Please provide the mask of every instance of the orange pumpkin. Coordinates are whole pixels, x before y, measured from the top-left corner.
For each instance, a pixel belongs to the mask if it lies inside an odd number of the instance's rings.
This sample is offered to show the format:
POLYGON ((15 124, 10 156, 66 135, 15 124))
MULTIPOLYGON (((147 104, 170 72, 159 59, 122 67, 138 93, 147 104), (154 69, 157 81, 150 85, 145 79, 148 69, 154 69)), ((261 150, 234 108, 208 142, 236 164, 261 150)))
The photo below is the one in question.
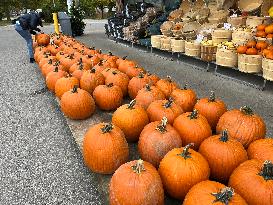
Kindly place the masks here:
POLYGON ((273 38, 273 34, 269 34, 265 37, 268 38, 272 39, 273 38))
POLYGON ((263 139, 257 140, 255 141, 250 144, 247 151, 249 159, 256 159, 264 161, 267 160, 273 161, 273 139, 271 138, 265 138, 267 139, 263 139))
POLYGON ((273 34, 273 24, 268 26, 265 28, 265 33, 269 34, 273 34))
POLYGON ((76 70, 89 70, 91 68, 89 64, 83 62, 81 57, 80 59, 69 68, 69 73, 71 73, 71 74, 76 70))
POLYGON ((150 83, 150 81, 148 77, 143 73, 141 72, 137 77, 133 77, 129 82, 128 87, 128 93, 131 99, 135 99, 137 95, 139 90, 141 90, 144 86, 145 88, 145 85, 150 83))
POLYGON ((258 50, 255 48, 248 48, 246 52, 247 55, 257 55, 258 54, 258 50))
POLYGON ((140 72, 146 73, 145 72, 144 68, 138 67, 137 65, 133 67, 131 67, 131 66, 127 68, 126 75, 131 79, 134 77, 138 76, 140 72))
POLYGON ((245 54, 248 48, 246 47, 248 46, 239 46, 237 49, 237 53, 241 54, 245 54))
POLYGON ((268 43, 264 41, 258 41, 256 45, 256 48, 259 50, 263 50, 267 48, 268 47, 268 43))
POLYGON ((40 45, 47 46, 50 42, 50 36, 47 34, 36 34, 36 38, 38 45, 40 45))
POLYGON ((109 73, 105 79, 105 84, 108 84, 113 83, 113 85, 119 86, 121 89, 123 93, 124 98, 127 94, 128 87, 129 81, 129 77, 125 74, 119 71, 112 71, 110 74, 109 73))
POLYGON ((246 46, 249 48, 257 47, 256 46, 256 41, 252 40, 251 40, 247 42, 246 46))
POLYGON ((259 25, 257 27, 257 31, 265 31, 266 25, 264 24, 259 25))
POLYGON ((273 51, 269 52, 266 56, 267 59, 273 60, 273 51))
POLYGON ((68 74, 64 71, 60 69, 57 68, 59 67, 55 67, 55 70, 50 72, 46 77, 46 84, 49 90, 55 92, 55 85, 58 79, 59 79, 67 75, 68 74))
POLYGON ((169 76, 168 75, 166 79, 162 79, 160 80, 156 83, 156 87, 160 89, 162 91, 166 98, 169 98, 171 94, 174 90, 179 88, 178 84, 176 82, 172 81, 171 77, 169 76))
POLYGON ((105 83, 105 79, 103 75, 101 73, 97 73, 95 69, 90 69, 92 70, 84 71, 80 80, 80 87, 88 92, 92 95, 94 90, 97 86, 102 85, 105 83))
POLYGON ((268 49, 264 49, 262 53, 264 57, 265 56, 266 57, 271 51, 272 53, 272 51, 268 49))
POLYGON ((70 90, 75 86, 78 86, 79 88, 79 81, 78 79, 74 77, 70 77, 69 75, 66 76, 61 78, 57 80, 56 84, 55 85, 55 93, 58 98, 61 99, 62 95, 66 92, 70 90))
POLYGON ((256 36, 258 37, 265 38, 267 35, 265 31, 257 31, 256 36))

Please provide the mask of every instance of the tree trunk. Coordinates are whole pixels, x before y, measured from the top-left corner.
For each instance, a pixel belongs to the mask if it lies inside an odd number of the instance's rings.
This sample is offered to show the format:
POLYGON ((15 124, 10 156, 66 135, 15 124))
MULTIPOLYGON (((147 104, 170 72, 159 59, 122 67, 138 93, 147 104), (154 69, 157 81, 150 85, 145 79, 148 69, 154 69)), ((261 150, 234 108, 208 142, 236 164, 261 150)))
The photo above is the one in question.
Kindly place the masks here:
POLYGON ((104 7, 103 6, 100 8, 101 12, 101 19, 103 19, 104 15, 104 7))
POLYGON ((123 0, 116 0, 116 13, 122 13, 123 9, 123 0))

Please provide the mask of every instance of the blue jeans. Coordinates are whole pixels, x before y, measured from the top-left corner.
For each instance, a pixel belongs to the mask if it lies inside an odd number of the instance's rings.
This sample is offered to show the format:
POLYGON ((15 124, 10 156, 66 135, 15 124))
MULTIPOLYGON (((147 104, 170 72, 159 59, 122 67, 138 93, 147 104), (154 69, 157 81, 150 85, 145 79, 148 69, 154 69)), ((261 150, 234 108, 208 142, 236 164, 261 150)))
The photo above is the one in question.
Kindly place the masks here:
POLYGON ((21 26, 22 25, 16 24, 15 25, 15 30, 24 38, 27 43, 28 53, 29 51, 29 56, 30 58, 34 58, 33 49, 33 42, 32 37, 29 31, 30 30, 23 30, 21 26))

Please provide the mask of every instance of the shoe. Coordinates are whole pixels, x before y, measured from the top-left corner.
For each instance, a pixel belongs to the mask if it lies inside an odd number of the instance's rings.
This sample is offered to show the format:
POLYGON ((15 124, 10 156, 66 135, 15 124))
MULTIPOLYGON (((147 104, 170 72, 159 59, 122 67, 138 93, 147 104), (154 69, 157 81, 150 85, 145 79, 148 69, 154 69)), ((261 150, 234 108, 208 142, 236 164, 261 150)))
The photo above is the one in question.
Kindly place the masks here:
POLYGON ((34 63, 35 61, 35 59, 34 58, 30 58, 30 63, 34 63))

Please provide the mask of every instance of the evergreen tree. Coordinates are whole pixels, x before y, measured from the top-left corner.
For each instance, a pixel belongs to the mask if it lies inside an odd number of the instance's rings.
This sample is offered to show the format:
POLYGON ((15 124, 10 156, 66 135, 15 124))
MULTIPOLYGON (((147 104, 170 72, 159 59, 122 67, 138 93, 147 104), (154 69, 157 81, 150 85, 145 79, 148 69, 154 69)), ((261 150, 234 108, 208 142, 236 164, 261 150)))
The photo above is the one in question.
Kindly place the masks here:
POLYGON ((83 35, 86 24, 83 22, 84 16, 84 12, 81 8, 80 6, 76 6, 75 3, 75 1, 74 0, 72 6, 70 10, 71 22, 72 32, 73 36, 79 36, 83 35))

